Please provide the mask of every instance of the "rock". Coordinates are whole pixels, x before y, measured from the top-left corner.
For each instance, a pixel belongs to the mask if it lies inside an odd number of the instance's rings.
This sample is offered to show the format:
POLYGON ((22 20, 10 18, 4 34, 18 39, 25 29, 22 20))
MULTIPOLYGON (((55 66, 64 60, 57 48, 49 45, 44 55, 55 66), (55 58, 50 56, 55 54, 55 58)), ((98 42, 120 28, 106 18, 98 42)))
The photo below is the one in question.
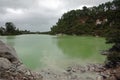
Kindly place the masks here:
POLYGON ((96 80, 104 80, 103 77, 104 76, 98 76, 96 80))
POLYGON ((112 75, 109 79, 110 80, 119 80, 117 79, 116 78, 116 77, 112 75))
POLYGON ((21 64, 21 65, 17 67, 17 70, 21 72, 26 73, 28 70, 25 65, 21 64))
POLYGON ((7 58, 10 62, 19 61, 19 59, 15 50, 15 49, 7 45, 1 41, 0 42, 0 57, 7 58))
POLYGON ((89 77, 87 77, 86 80, 95 80, 93 78, 89 77))
POLYGON ((118 73, 115 74, 115 75, 118 80, 120 80, 120 72, 118 73))
POLYGON ((34 77, 36 80, 40 80, 44 77, 42 76, 41 75, 41 74, 37 72, 31 72, 31 73, 34 77))
POLYGON ((0 58, 0 70, 1 68, 8 69, 10 68, 12 64, 11 65, 10 61, 5 58, 0 58))

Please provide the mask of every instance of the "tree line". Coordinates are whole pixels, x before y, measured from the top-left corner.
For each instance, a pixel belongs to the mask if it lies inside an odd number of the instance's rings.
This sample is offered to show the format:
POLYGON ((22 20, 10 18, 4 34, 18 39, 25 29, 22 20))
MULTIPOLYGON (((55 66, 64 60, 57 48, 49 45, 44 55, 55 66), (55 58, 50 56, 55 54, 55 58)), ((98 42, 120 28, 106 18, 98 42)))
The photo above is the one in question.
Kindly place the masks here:
POLYGON ((19 28, 15 28, 17 27, 13 24, 15 23, 10 22, 6 22, 4 27, 0 27, 0 35, 13 35, 26 34, 30 33, 30 31, 26 30, 19 30, 19 28))

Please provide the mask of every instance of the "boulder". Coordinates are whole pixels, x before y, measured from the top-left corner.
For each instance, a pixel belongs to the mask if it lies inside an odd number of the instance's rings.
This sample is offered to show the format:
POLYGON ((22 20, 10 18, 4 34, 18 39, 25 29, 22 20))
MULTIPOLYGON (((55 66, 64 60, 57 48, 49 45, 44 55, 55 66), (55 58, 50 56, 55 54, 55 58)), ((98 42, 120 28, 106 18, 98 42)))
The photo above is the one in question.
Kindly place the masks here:
POLYGON ((18 66, 17 69, 17 70, 21 72, 26 73, 28 70, 25 65, 22 64, 18 66))
POLYGON ((98 76, 96 80, 104 80, 103 77, 104 76, 98 76))
POLYGON ((108 79, 111 80, 117 80, 119 79, 115 79, 117 78, 113 75, 108 79))
POLYGON ((16 52, 14 48, 13 48, 8 45, 7 45, 1 41, 0 42, 0 57, 8 59, 9 61, 13 63, 13 62, 18 61, 19 61, 19 59, 16 52))
POLYGON ((1 68, 8 69, 12 66, 10 65, 12 65, 10 61, 5 58, 0 58, 0 70, 1 68))

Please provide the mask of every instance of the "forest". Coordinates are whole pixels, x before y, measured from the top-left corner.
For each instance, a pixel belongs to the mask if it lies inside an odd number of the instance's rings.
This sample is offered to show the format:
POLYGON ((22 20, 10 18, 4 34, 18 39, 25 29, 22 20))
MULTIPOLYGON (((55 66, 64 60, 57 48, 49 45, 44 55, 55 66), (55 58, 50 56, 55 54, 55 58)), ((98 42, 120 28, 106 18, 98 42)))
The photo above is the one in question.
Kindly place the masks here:
MULTIPOLYGON (((107 2, 99 5, 100 6, 94 6, 89 8, 88 9, 85 5, 81 11, 80 9, 74 10, 68 11, 68 12, 63 14, 62 16, 58 21, 51 29, 51 34, 60 34, 77 35, 90 35, 101 36, 105 36, 108 32, 109 31, 111 30, 115 31, 116 31, 117 27, 114 27, 114 26, 120 25, 118 24, 120 23, 115 21, 119 21, 120 17, 120 10, 119 12, 120 6, 120 2, 119 0, 115 0, 111 2, 107 2), (114 30, 113 30, 113 26, 114 28, 114 30)), ((118 29, 117 31, 119 31, 118 29)))

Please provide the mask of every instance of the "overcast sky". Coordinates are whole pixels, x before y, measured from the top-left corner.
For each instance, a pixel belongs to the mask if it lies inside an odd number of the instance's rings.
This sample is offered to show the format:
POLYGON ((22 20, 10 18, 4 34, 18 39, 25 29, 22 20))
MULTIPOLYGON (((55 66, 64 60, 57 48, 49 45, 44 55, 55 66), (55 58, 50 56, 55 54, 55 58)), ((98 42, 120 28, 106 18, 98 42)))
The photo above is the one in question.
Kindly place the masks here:
POLYGON ((4 26, 5 22, 13 22, 16 26, 17 27, 21 29, 25 29, 33 31, 46 31, 50 30, 50 27, 55 24, 62 15, 63 13, 73 9, 81 9, 84 5, 89 7, 91 6, 100 5, 98 4, 103 3, 109 1, 113 1, 111 0, 0 0, 0 26, 4 26))

